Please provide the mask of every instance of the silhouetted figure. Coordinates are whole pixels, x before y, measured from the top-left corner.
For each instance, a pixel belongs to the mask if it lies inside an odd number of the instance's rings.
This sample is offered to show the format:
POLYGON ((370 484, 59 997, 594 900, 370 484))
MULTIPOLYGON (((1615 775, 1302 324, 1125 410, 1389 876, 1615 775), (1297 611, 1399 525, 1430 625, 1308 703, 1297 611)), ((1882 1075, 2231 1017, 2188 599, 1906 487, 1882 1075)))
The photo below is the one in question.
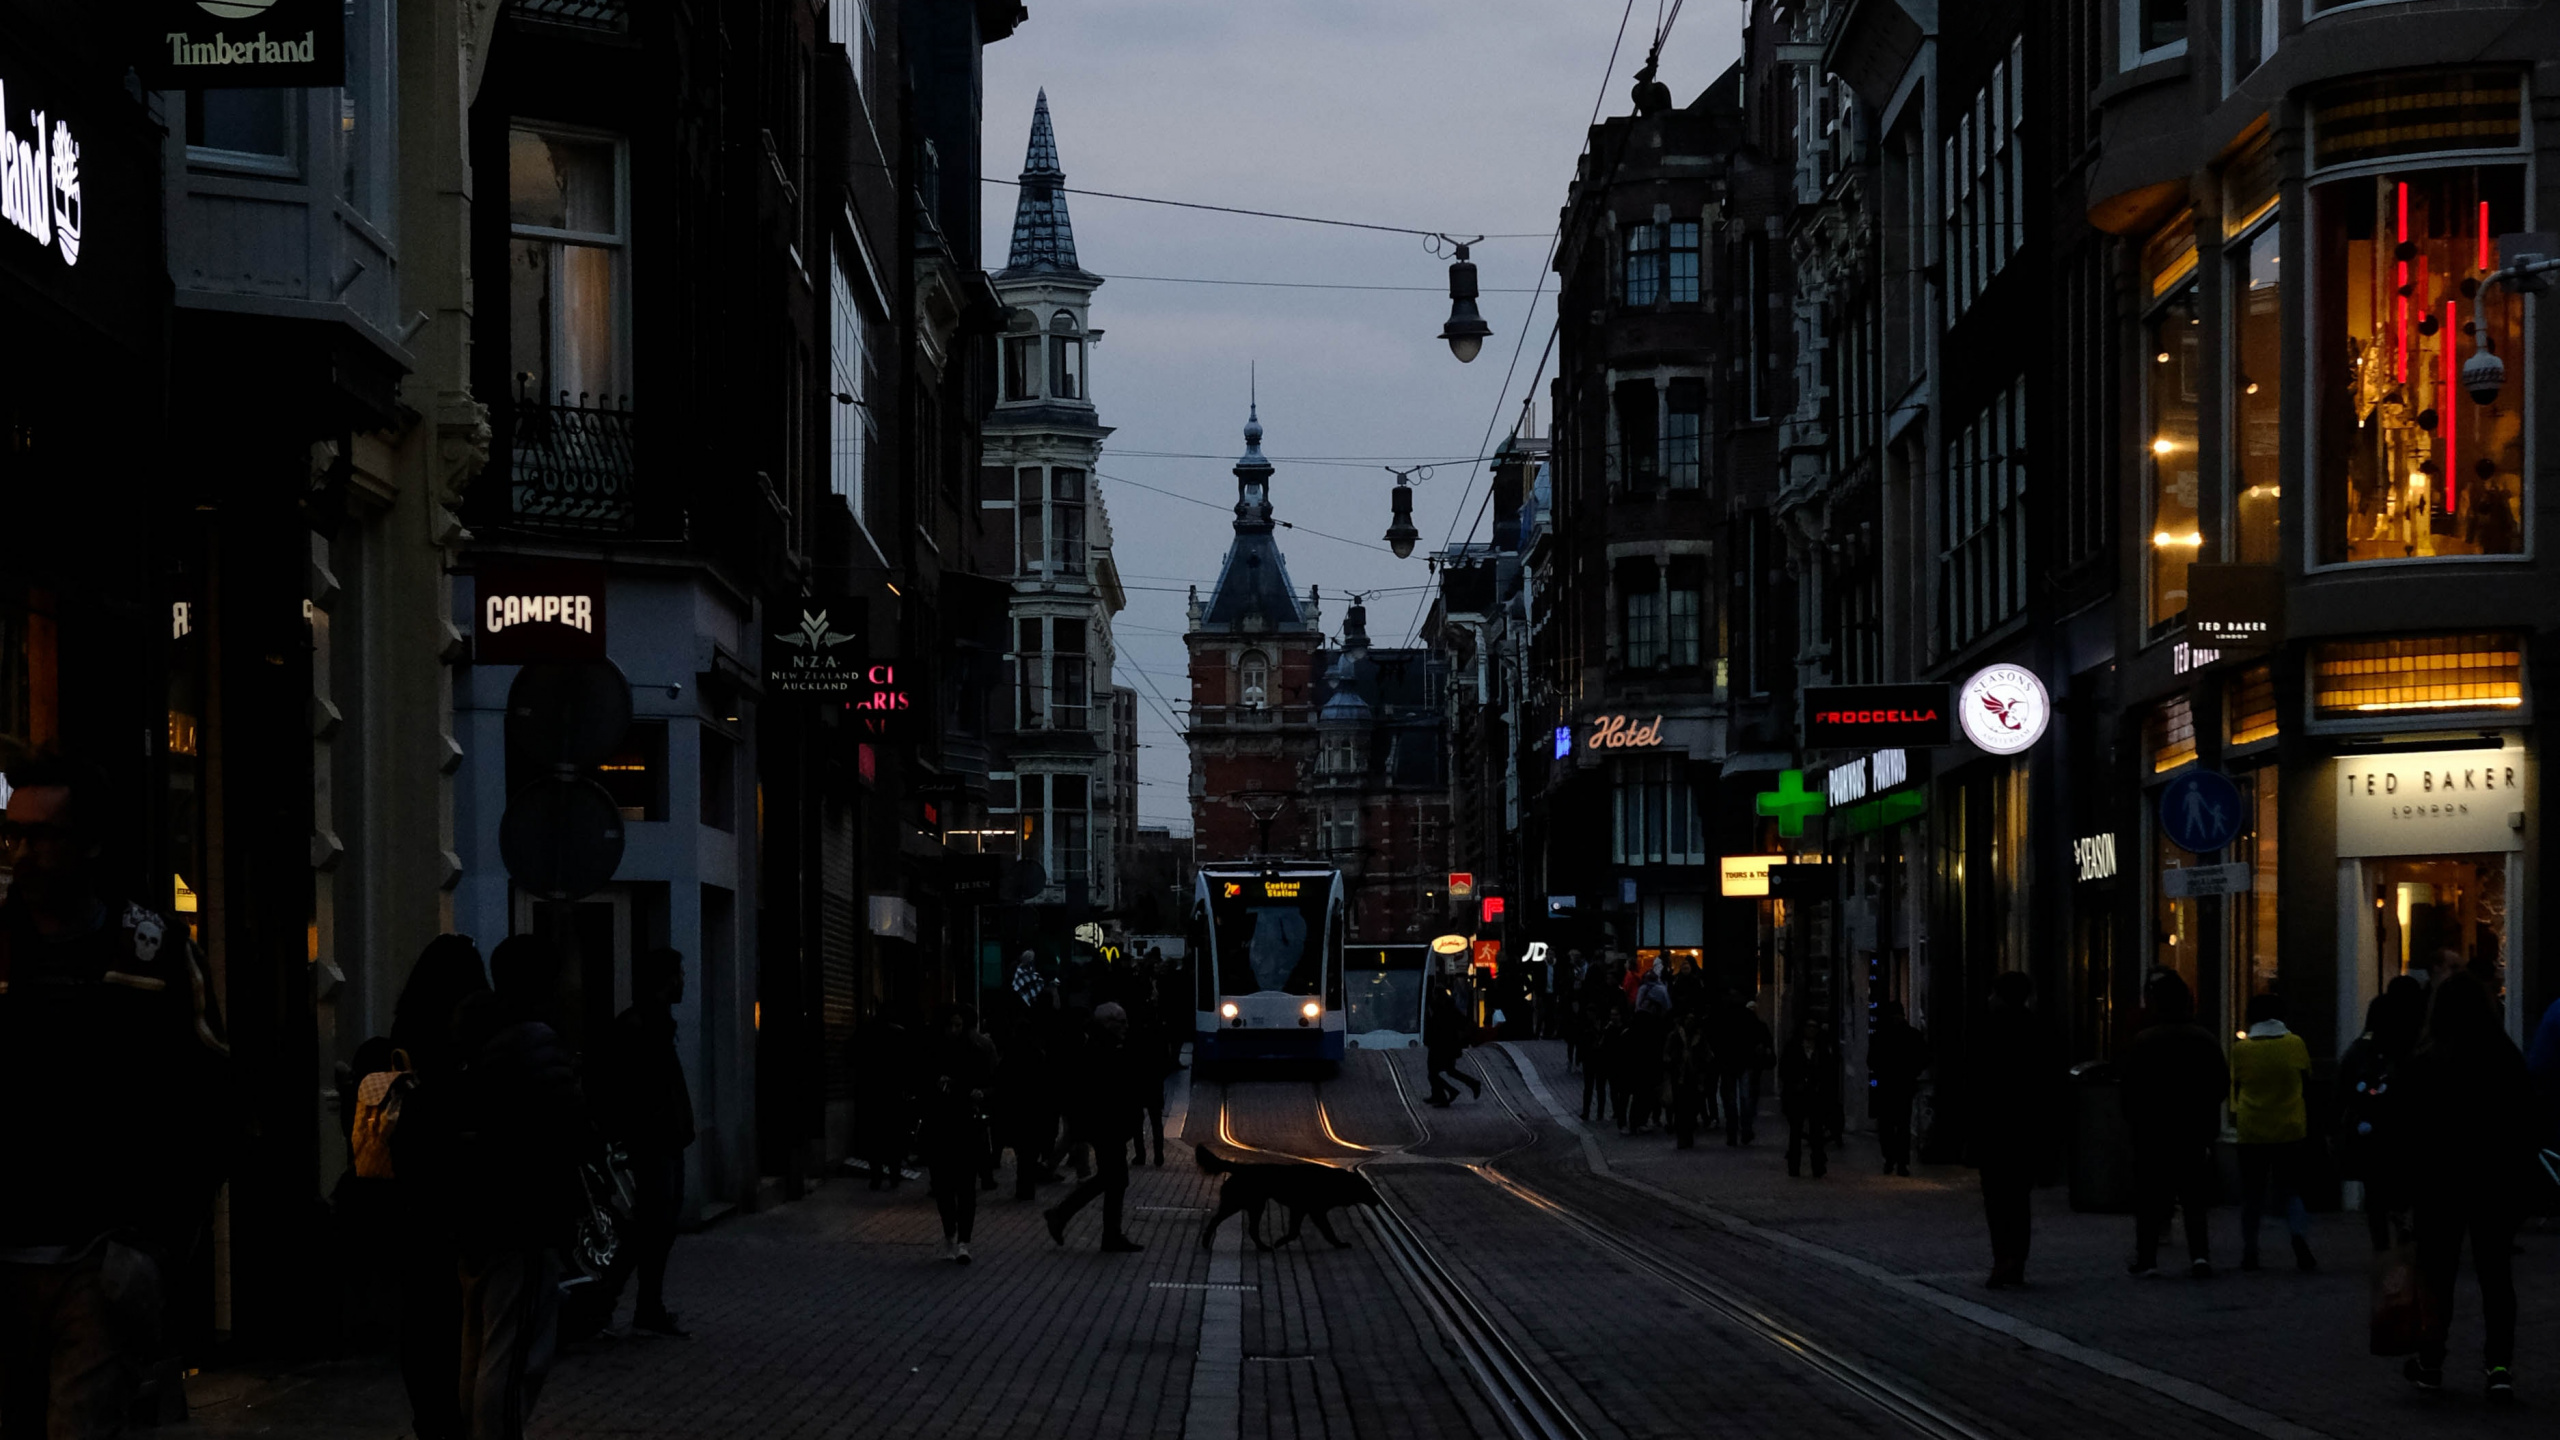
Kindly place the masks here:
POLYGON ((1456 1090, 1445 1077, 1453 1077, 1467 1086, 1471 1094, 1481 1097, 1482 1083, 1457 1067, 1471 1037, 1472 1025, 1451 987, 1445 982, 1434 986, 1425 1021, 1425 1044, 1430 1090, 1427 1103, 1444 1107, 1454 1102, 1456 1090))
POLYGON ((2363 1205, 2373 1250, 2389 1249, 2395 1238, 2393 1212, 2406 1212, 2409 1202, 2383 1152, 2383 1126, 2392 1104, 2398 1069, 2417 1042, 2425 1021, 2427 998, 2424 985, 2414 976, 2400 975, 2369 1003, 2364 1029, 2341 1056, 2337 1084, 2340 1098, 2335 1150, 2342 1178, 2357 1180, 2364 1186, 2363 1205))
POLYGON ((1993 1251, 1993 1264, 1987 1283, 1993 1289, 2023 1284, 2031 1237, 2031 1194, 2039 1161, 2059 1131, 2058 1097, 2063 1093, 2064 1069, 2061 1056, 2032 1007, 2035 986, 2024 972, 2009 971, 1995 978, 1982 1032, 1971 1053, 1972 1135, 1993 1251))
POLYGON ((1912 1117, 1920 1078, 1929 1063, 1928 1044, 1920 1032, 1908 1023, 1904 1006, 1898 1000, 1881 1003, 1876 1023, 1870 1034, 1867 1055, 1869 1113, 1876 1124, 1884 1173, 1908 1176, 1912 1144, 1912 1117))
POLYGON ((644 952, 633 969, 634 1004, 616 1019, 589 1061, 589 1097, 602 1134, 622 1146, 635 1192, 626 1263, 617 1263, 598 1283, 597 1309, 601 1323, 609 1323, 627 1273, 636 1268, 639 1281, 633 1328, 681 1338, 685 1333, 664 1303, 666 1265, 680 1224, 686 1174, 683 1152, 696 1141, 695 1111, 678 1051, 674 1009, 684 994, 683 955, 672 948, 644 952))
POLYGON ((2214 1147, 2220 1133, 2220 1109, 2230 1081, 2220 1044, 2193 1017, 2193 999, 2180 975, 2160 968, 2145 982, 2145 1022, 2127 1049, 2122 1066, 2119 1099, 2131 1135, 2137 1188, 2135 1254, 2128 1270, 2137 1277, 2157 1274, 2157 1252, 2174 1206, 2183 1212, 2191 1276, 2211 1276, 2208 1209, 2215 1186, 2214 1147))
POLYGON ((1704 1012, 1693 1009, 1681 1012, 1674 1022, 1663 1051, 1664 1082, 1671 1096, 1671 1123, 1678 1149, 1693 1148, 1701 1117, 1713 1101, 1716 1079, 1715 1057, 1704 1012))
POLYGON ((1720 1008, 1711 1031, 1719 1068, 1719 1103, 1724 1112, 1727 1146, 1747 1146, 1756 1139, 1757 1074, 1776 1062, 1769 1028, 1741 994, 1729 992, 1726 1003, 1720 1008))
POLYGON ((2308 1045, 2284 1025, 2282 999, 2271 992, 2251 996, 2247 1007, 2248 1030, 2231 1048, 2232 1104, 2238 1136, 2241 1179, 2242 1270, 2259 1269, 2258 1234, 2262 1208, 2271 1189, 2284 1211, 2298 1268, 2308 1272, 2317 1266, 2308 1242, 2308 1215, 2302 1196, 2302 1170, 2308 1132, 2306 1098, 2310 1064, 2308 1045))
MULTIPOLYGON (((1103 1201, 1103 1252, 1133 1252, 1144 1248, 1126 1236, 1122 1223, 1123 1202, 1128 1181, 1129 1143, 1138 1132, 1138 1112, 1132 1080, 1133 1057, 1127 1042, 1128 1023, 1124 1009, 1114 1002, 1097 1006, 1068 1089, 1067 1125, 1072 1136, 1091 1147, 1096 1171, 1043 1216, 1054 1243, 1064 1245, 1067 1222, 1098 1195, 1103 1201)), ((1141 1061, 1151 1069, 1156 1057, 1148 1056, 1141 1061)))
POLYGON ((921 1136, 933 1194, 942 1223, 946 1259, 968 1265, 985 1147, 985 1104, 994 1079, 995 1057, 993 1044, 977 1031, 975 1010, 965 1005, 946 1009, 941 1031, 930 1051, 920 1092, 921 1136))
POLYGON ((1831 1040, 1829 1026, 1818 1018, 1806 1017, 1797 1026, 1797 1033, 1781 1054, 1779 1069, 1782 1105, 1789 1130, 1786 1157, 1789 1176, 1800 1176, 1808 1148, 1813 1176, 1820 1178, 1827 1172, 1826 1139, 1842 1123, 1841 1058, 1831 1040))
POLYGON ((1669 995, 1656 970, 1638 988, 1637 1006, 1629 1021, 1622 1055, 1618 1063, 1628 1096, 1627 1112, 1620 1127, 1625 1133, 1640 1134, 1651 1129, 1661 1113, 1663 1080, 1662 1061, 1671 1023, 1669 995))

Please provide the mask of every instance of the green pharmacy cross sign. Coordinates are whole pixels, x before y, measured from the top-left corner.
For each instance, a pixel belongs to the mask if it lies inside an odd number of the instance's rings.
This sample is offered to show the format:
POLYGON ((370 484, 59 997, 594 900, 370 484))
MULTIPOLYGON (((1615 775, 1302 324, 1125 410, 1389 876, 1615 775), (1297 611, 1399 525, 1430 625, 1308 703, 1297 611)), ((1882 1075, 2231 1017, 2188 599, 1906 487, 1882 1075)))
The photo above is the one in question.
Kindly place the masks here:
POLYGON ((1807 818, 1826 812, 1827 800, 1823 793, 1805 789, 1803 770, 1789 769, 1780 773, 1777 790, 1757 795, 1755 802, 1756 813, 1763 817, 1776 817, 1779 821, 1779 833, 1782 838, 1794 839, 1802 837, 1807 818))

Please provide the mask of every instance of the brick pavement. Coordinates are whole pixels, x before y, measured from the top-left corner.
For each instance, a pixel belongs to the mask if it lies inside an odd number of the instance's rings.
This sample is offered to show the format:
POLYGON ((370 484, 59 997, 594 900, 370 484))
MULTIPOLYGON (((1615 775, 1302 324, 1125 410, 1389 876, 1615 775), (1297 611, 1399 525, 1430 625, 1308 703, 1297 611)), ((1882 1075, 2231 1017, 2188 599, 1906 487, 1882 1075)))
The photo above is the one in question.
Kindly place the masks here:
MULTIPOLYGON (((2035 1245, 2027 1290, 1991 1293, 1980 1286, 1989 1251, 1972 1170, 1918 1165, 1908 1180, 1880 1176, 1872 1140, 1854 1134, 1826 1180, 1790 1179, 1765 1114, 1759 1146, 1732 1150, 1715 1141, 1681 1153, 1661 1134, 1627 1138, 1594 1124, 1593 1141, 1616 1173, 1800 1243, 1799 1259, 1819 1248, 2170 1377, 2191 1382, 2338 1440, 2435 1435, 2547 1433, 2549 1418, 2528 1405, 2509 1415, 2487 1410, 2475 1389, 2480 1309, 2467 1277, 2457 1307, 2448 1397, 2432 1404, 2399 1381, 2396 1364, 2366 1354, 2367 1253, 2360 1216, 2314 1215, 2313 1244, 2325 1267, 2311 1276, 2294 1272, 2274 1224, 2266 1239, 2277 1268, 2251 1275, 2229 1268, 2238 1251, 2236 1210, 2216 1210, 2214 1236, 2224 1272, 2212 1281, 2130 1279, 2122 1269, 2131 1241, 2129 1217, 2074 1213, 2060 1186, 2037 1191, 2035 1245)), ((2519 1375, 2527 1398, 2560 1394, 2560 1229, 2529 1231, 2517 1262, 2524 1314, 2519 1339, 2519 1375)), ((1577 1141, 1545 1150, 1545 1176, 1666 1233, 1690 1229, 1697 1218, 1620 1186, 1591 1182, 1577 1141)), ((1832 1269, 1818 1288, 1843 1296, 1888 1294, 1838 1266, 1797 1264, 1760 1248, 1759 1263, 1799 1284, 1816 1284, 1809 1271, 1832 1269)), ((1580 1079, 1566 1074, 1559 1042, 1530 1042, 1511 1047, 1535 1063, 1550 1093, 1570 1111, 1580 1079)), ((1821 1307, 1827 1317, 1852 1318, 1846 1298, 1821 1307)), ((2162 1258, 2183 1265, 2182 1236, 2162 1258)), ((1941 1324, 1966 1328, 1942 1311, 1941 1324)))

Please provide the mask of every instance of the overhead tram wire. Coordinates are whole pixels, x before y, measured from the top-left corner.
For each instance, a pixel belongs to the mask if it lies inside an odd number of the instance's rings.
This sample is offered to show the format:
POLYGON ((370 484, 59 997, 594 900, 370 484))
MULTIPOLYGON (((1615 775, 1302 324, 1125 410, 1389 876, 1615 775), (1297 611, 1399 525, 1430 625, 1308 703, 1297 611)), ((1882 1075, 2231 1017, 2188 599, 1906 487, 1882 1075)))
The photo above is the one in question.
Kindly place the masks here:
MULTIPOLYGON (((1099 479, 1130 486, 1221 511, 1230 511, 1232 507, 1161 487, 1097 471, 1093 472, 1099 479)), ((1284 520, 1275 520, 1274 524, 1310 535, 1364 548, 1392 554, 1385 546, 1319 531, 1284 520)), ((1145 589, 1150 587, 1124 585, 1124 589, 1145 589)))
MULTIPOLYGON (((1510 395, 1510 386, 1520 355, 1524 349, 1528 326, 1534 322, 1534 316, 1560 243, 1565 221, 1561 214, 1557 225, 1548 237, 1548 249, 1540 268, 1538 285, 1520 331, 1484 433, 1476 449, 1480 456, 1487 454, 1493 431, 1499 423, 1510 395)), ((1632 14, 1634 0, 1626 0, 1621 19, 1586 128, 1586 134, 1596 124, 1615 74, 1615 63, 1622 49, 1624 36, 1632 14)), ((1455 533, 1456 514, 1463 511, 1465 493, 1472 488, 1474 477, 1471 468, 1467 483, 1462 489, 1441 548, 1444 552, 1455 533)), ((1421 619, 1428 609, 1429 596, 1420 597, 1406 634, 1407 643, 1418 637, 1421 619)), ((1664 35, 1658 31, 1654 45, 1657 53, 1664 35)), ((1551 325, 1550 344, 1556 330, 1551 325)), ((1491 489, 1489 484, 1487 498, 1489 504, 1491 489)), ((1560 315, 1555 323, 1560 326, 1560 315)))
MULTIPOLYGON (((1052 188, 1062 193, 1259 218, 1417 236, 1435 240, 1464 230, 1424 229, 1188 201, 1059 185, 1052 188)), ((1545 238, 1546 232, 1508 232, 1483 235, 1481 239, 1545 238)), ((1023 181, 982 174, 981 182, 1019 187, 1023 181)))

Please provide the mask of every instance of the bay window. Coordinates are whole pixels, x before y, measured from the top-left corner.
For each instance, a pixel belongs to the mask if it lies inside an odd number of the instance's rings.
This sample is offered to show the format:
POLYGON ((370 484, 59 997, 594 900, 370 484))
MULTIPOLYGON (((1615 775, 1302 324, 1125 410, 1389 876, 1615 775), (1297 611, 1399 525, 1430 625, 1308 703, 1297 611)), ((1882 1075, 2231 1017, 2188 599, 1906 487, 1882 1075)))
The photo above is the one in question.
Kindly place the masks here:
POLYGON ((597 407, 628 396, 625 296, 626 224, 620 145, 616 139, 518 126, 509 135, 510 258, 513 277, 509 292, 511 361, 519 390, 545 403, 597 407))
POLYGON ((1669 300, 1676 304, 1694 304, 1700 300, 1700 282, 1701 224, 1695 221, 1681 221, 1669 225, 1668 276, 1667 292, 1669 300))
POLYGON ((1679 379, 1669 385, 1660 446, 1661 464, 1665 483, 1671 490, 1695 490, 1701 486, 1701 451, 1706 392, 1702 380, 1679 379))
POLYGON ((1084 383, 1084 341, 1075 334, 1073 318, 1065 312, 1061 312, 1052 319, 1051 358, 1049 393, 1053 399, 1086 399, 1084 383))
POLYGON ((2514 164, 2406 170, 2337 180, 2313 187, 2314 275, 2311 353, 2317 358, 2314 453, 2322 560, 2331 563, 2516 554, 2523 549, 2524 429, 2530 378, 2521 299, 2507 286, 2491 286, 2481 298, 2486 347, 2506 364, 2506 384, 2487 404, 2475 403, 2459 383, 2460 366, 2475 348, 2473 297, 2501 262, 2496 237, 2524 229, 2525 171, 2514 164))
POLYGON ((1042 339, 1036 335, 1015 335, 1005 337, 1002 343, 1002 400, 1010 402, 1036 398, 1039 394, 1042 339))
POLYGON ((1625 243, 1623 295, 1627 306, 1651 306, 1662 297, 1665 265, 1663 226, 1640 224, 1629 227, 1625 243))
POLYGON ((2282 273, 2279 228, 2272 218, 2233 252, 2231 263, 2232 328, 2230 385, 2232 506, 2234 558, 2241 563, 2272 564, 2278 560, 2283 360, 2282 273))
POLYGON ((2153 628, 2172 622, 2187 609, 2187 573, 2202 549, 2198 451, 2199 372, 2204 360, 2195 282, 2190 278, 2146 318, 2141 365, 2145 397, 2142 449, 2149 517, 2147 620, 2153 628))

